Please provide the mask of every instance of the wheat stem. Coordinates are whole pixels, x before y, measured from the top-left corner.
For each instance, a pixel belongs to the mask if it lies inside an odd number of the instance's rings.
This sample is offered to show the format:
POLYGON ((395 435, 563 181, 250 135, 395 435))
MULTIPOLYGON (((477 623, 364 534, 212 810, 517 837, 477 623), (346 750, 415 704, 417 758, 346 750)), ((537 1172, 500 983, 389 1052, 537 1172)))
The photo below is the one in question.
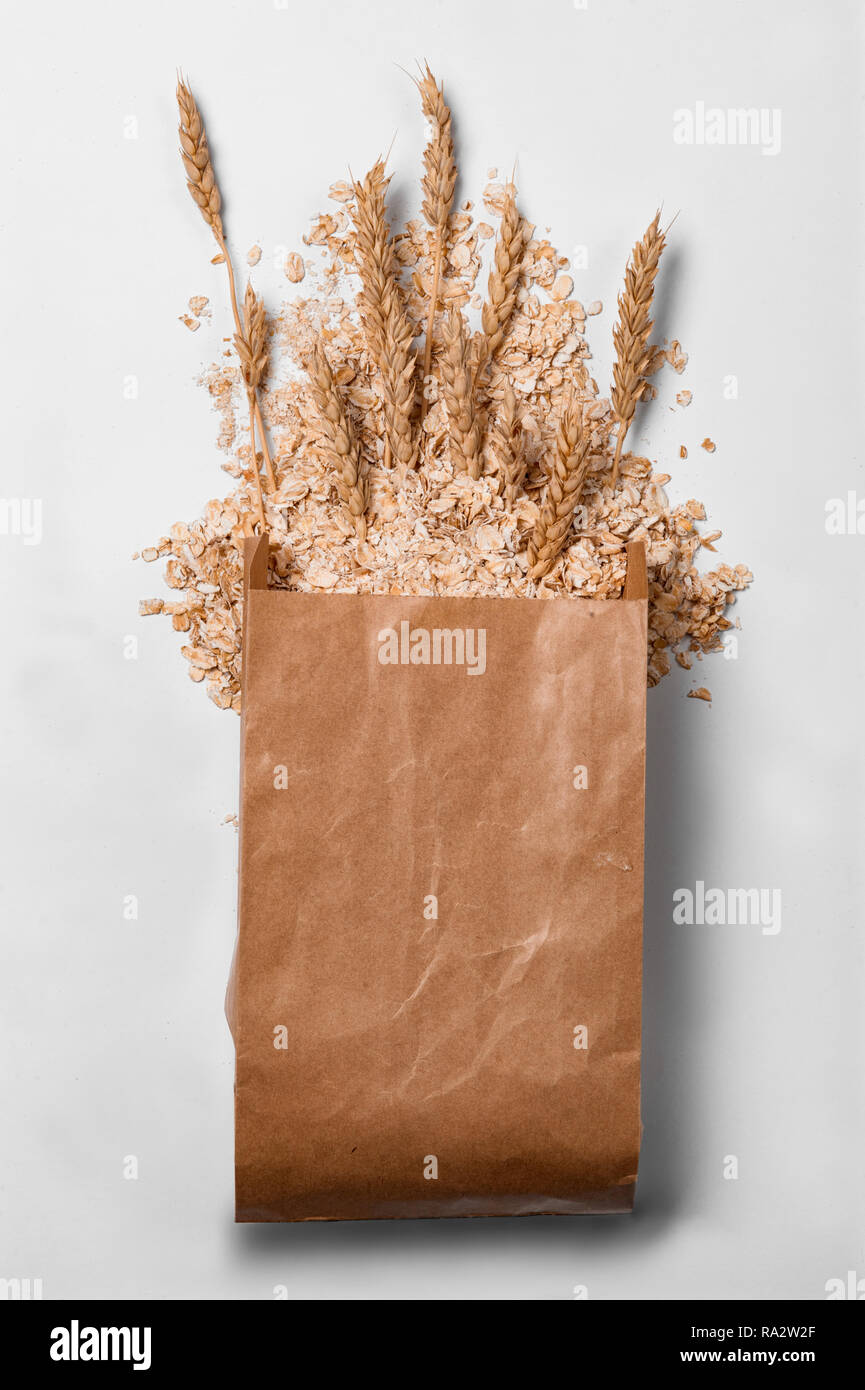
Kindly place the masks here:
MULTIPOLYGON (((266 429, 261 411, 257 389, 254 398, 255 415, 270 489, 276 492, 277 485, 272 457, 269 448, 266 429)), ((223 235, 216 237, 227 271, 231 304, 237 332, 242 334, 243 328, 237 302, 235 276, 229 251, 223 235)))
POLYGON ((253 393, 247 391, 247 398, 249 413, 250 445, 252 467, 257 493, 257 505, 258 519, 263 533, 266 529, 263 494, 256 447, 255 426, 255 410, 253 393))
POLYGON ((262 447, 269 485, 272 491, 276 491, 277 483, 273 461, 268 445, 266 429, 262 414, 257 392, 254 403, 256 416, 262 447))
MULTIPOLYGON (((243 308, 243 319, 239 329, 234 336, 234 343, 253 416, 258 424, 259 434, 263 442, 264 432, 257 400, 257 393, 267 371, 267 319, 262 299, 255 294, 251 284, 247 284, 243 308)), ((253 441, 253 460, 258 475, 258 457, 253 441)))
POLYGON ((229 251, 223 234, 214 234, 220 248, 221 254, 226 267, 228 277, 231 305, 237 331, 241 331, 242 325, 237 301, 235 275, 229 251))
MULTIPOLYGON (((243 326, 237 298, 234 270, 226 241, 221 213, 221 197, 211 159, 204 124, 191 90, 182 78, 178 78, 177 99, 180 117, 179 132, 182 159, 186 172, 189 191, 210 228, 218 246, 227 272, 232 310, 237 334, 243 335, 243 326)), ((276 477, 259 400, 258 387, 254 395, 254 407, 270 488, 276 491, 276 477)))

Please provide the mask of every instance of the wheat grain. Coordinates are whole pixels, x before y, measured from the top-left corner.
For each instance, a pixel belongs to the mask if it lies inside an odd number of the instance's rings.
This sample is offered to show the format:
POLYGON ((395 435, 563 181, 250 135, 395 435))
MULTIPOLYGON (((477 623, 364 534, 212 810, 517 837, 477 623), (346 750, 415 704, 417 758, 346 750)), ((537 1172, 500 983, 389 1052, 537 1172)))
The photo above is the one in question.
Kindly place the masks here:
POLYGON ((564 545, 571 528, 588 469, 589 433, 583 431, 580 407, 575 397, 571 396, 559 419, 556 437, 555 454, 539 517, 529 540, 528 549, 529 575, 536 581, 544 577, 553 566, 564 545))
POLYGON ((481 477, 481 428, 474 409, 472 380, 467 333, 462 313, 452 305, 444 325, 444 350, 441 363, 442 392, 447 414, 448 428, 452 449, 452 460, 457 471, 467 472, 474 480, 481 477))
POLYGON ((368 347, 381 379, 387 448, 402 477, 414 461, 415 453, 412 437, 415 357, 411 349, 413 333, 405 313, 396 279, 393 249, 386 217, 385 198, 389 180, 385 178, 383 161, 379 160, 361 183, 354 180, 354 221, 356 237, 355 253, 361 278, 361 290, 358 303, 368 347))
POLYGON ((267 327, 265 310, 262 299, 256 295, 251 285, 247 284, 244 301, 244 332, 234 334, 234 342, 241 364, 241 372, 248 392, 255 392, 263 381, 267 366, 267 327))
POLYGON ((369 485, 365 467, 347 415, 344 409, 328 360, 320 343, 315 343, 308 367, 309 380, 318 417, 320 442, 337 476, 337 491, 354 524, 359 540, 365 540, 367 531, 365 514, 369 501, 369 485))
POLYGON ((487 299, 482 308, 483 339, 481 343, 477 373, 478 377, 488 362, 493 361, 501 348, 516 300, 519 273, 525 245, 525 226, 516 206, 515 188, 511 182, 506 190, 504 207, 494 250, 493 265, 489 274, 487 299))
POLYGON ((266 370, 267 358, 267 335, 266 318, 263 303, 256 295, 251 286, 247 285, 244 301, 243 318, 243 330, 234 334, 234 343, 241 365, 241 373, 246 389, 249 417, 251 459, 257 494, 258 518, 263 531, 265 526, 264 502, 256 446, 256 392, 266 370))
POLYGON ((258 431, 271 490, 276 491, 276 481, 259 402, 259 390, 264 385, 268 362, 268 334, 266 313, 262 299, 255 294, 251 284, 247 284, 244 300, 243 317, 243 331, 234 333, 234 343, 241 365, 241 372, 251 403, 258 431))
POLYGON ((665 245, 665 234, 660 228, 660 212, 657 212, 642 241, 635 244, 626 272, 624 289, 618 298, 619 313, 613 336, 616 353, 611 400, 618 427, 615 453, 612 470, 612 484, 616 485, 623 446, 637 405, 644 391, 646 371, 651 353, 647 343, 653 325, 650 315, 655 280, 661 255, 665 245))
POLYGON ((179 134, 182 160, 187 174, 187 186, 202 215, 218 240, 224 235, 221 215, 221 196, 216 182, 204 126, 199 110, 190 90, 182 78, 178 78, 176 94, 180 116, 179 134))
MULTIPOLYGON (((178 130, 183 163, 186 171, 189 191, 214 235, 228 276, 230 297, 237 336, 243 337, 244 327, 237 299, 235 276, 232 262, 225 238, 221 210, 221 197, 211 159, 204 124, 195 99, 187 83, 179 76, 176 92, 180 121, 178 130)), ((276 477, 260 406, 257 384, 254 392, 253 409, 261 441, 269 483, 272 490, 276 490, 276 477)), ((258 384, 263 384, 263 376, 258 384)))
MULTIPOLYGON (((435 316, 437 311, 441 273, 449 219, 452 207, 457 173, 454 155, 451 112, 443 96, 443 88, 438 86, 428 64, 426 70, 416 82, 421 98, 422 110, 432 129, 423 155, 424 173, 421 184, 424 197, 421 211, 434 234, 433 249, 433 270, 426 330, 422 377, 422 387, 426 388, 430 377, 435 316)), ((424 409, 427 398, 425 388, 422 398, 424 409)))
POLYGON ((490 446, 498 472, 499 492, 504 497, 507 508, 512 508, 526 472, 526 459, 521 440, 520 420, 516 396, 512 386, 508 383, 498 410, 494 417, 489 433, 490 446))
POLYGON ((369 351, 377 367, 383 354, 387 270, 391 263, 385 214, 385 197, 387 184, 383 163, 380 159, 369 171, 362 182, 353 181, 354 205, 355 254, 361 278, 361 289, 356 299, 369 351))

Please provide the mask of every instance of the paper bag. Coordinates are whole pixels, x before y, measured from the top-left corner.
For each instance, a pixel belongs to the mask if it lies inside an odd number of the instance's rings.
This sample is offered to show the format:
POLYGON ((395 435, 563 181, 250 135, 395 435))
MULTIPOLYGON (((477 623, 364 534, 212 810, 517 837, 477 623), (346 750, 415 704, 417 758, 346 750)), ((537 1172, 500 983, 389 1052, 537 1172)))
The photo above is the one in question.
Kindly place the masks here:
POLYGON ((620 1212, 632 1207, 638 1162, 647 592, 644 547, 631 544, 623 600, 323 595, 267 589, 267 538, 248 540, 244 632, 238 937, 226 1006, 236 1046, 236 1220, 249 1221, 620 1212))

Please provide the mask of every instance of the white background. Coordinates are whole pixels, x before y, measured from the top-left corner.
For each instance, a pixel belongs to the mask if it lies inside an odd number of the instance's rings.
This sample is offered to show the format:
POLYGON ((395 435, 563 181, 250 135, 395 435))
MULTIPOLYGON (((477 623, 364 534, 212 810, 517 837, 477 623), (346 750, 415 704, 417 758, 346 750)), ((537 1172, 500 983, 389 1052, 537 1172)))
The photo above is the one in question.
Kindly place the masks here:
MULTIPOLYGON (((273 5, 272 0, 48 4, 5 6, 2 111, 3 496, 44 499, 43 544, 0 535, 3 589, 2 1152, 0 1156, 0 1277, 42 1278, 45 1296, 270 1298, 279 1283, 295 1298, 568 1299, 584 1284, 591 1298, 824 1298, 827 1279, 865 1273, 862 1190, 862 537, 825 534, 826 500, 864 487, 859 450, 862 375, 862 11, 853 1, 731 0, 725 3, 541 0, 390 0, 273 5), (681 338, 691 362, 644 414, 632 439, 675 475, 670 495, 704 499, 727 561, 750 563, 757 581, 735 610, 742 620, 738 660, 707 659, 697 675, 714 693, 712 708, 684 697, 691 681, 679 670, 649 695, 643 1146, 636 1214, 630 1217, 234 1227, 232 1223, 232 1047, 221 1009, 234 932, 236 835, 221 820, 237 807, 238 723, 189 682, 169 623, 135 616, 138 597, 163 592, 157 566, 131 565, 129 555, 227 489, 208 400, 194 378, 230 330, 223 274, 184 186, 175 133, 174 68, 186 68, 205 111, 234 249, 295 247, 333 180, 366 168, 392 141, 397 208, 414 209, 423 132, 413 87, 400 69, 425 56, 445 81, 457 125, 463 196, 479 197, 488 165, 517 166, 522 207, 566 251, 585 243, 590 267, 575 273, 577 295, 606 305, 590 326, 599 382, 607 389, 614 301, 627 254, 661 200, 678 217, 658 287, 660 334, 681 338), (700 879, 713 886, 781 888, 783 929, 674 927, 671 893, 700 879), (781 108, 782 151, 674 145, 672 111, 696 104, 781 108), (195 292, 213 300, 214 323, 193 336, 176 320, 195 292), (673 391, 694 390, 690 411, 670 413, 673 391), (139 921, 123 920, 123 895, 139 896, 139 921), (124 1156, 138 1156, 139 1181, 123 1180, 124 1156), (738 1156, 739 1180, 723 1180, 725 1155, 738 1156), (139 636, 139 660, 123 659, 125 636, 139 636), (739 399, 722 398, 725 375, 738 376, 739 399), (122 397, 127 375, 139 380, 137 400, 122 397), (697 447, 707 433, 719 444, 712 458, 697 447)), ((273 301, 288 282, 263 272, 257 280, 273 301)))

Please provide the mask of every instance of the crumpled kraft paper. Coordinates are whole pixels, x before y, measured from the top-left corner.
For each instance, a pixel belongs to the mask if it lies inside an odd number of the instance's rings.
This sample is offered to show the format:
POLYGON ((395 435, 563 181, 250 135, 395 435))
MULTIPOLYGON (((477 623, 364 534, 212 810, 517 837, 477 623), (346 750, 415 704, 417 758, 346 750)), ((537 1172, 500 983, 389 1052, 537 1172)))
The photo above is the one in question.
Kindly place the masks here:
POLYGON ((248 1221, 619 1212, 632 1207, 638 1162, 647 594, 644 548, 632 544, 623 600, 537 599, 319 595, 267 589, 267 537, 248 541, 244 638, 238 938, 226 1006, 236 1046, 236 1219, 248 1221))

